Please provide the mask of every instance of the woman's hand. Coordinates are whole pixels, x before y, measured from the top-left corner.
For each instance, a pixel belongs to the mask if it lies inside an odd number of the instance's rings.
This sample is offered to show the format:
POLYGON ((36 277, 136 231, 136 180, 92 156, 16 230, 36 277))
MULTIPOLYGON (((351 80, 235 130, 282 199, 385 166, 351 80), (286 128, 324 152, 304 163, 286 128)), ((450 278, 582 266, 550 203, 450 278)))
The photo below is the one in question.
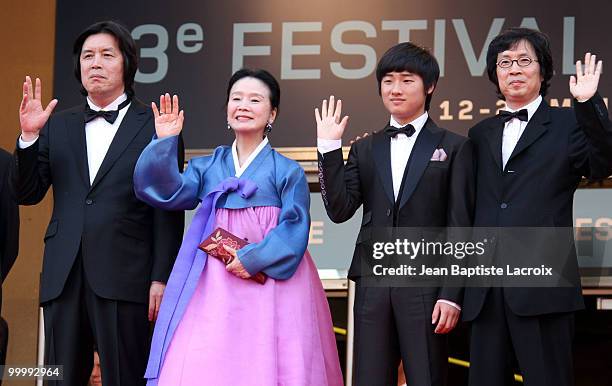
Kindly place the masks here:
POLYGON ((155 120, 155 126, 157 137, 162 138, 178 135, 182 130, 184 118, 184 111, 179 109, 179 102, 177 94, 171 98, 167 92, 165 95, 160 95, 160 105, 159 110, 154 101, 151 105, 155 120))
POLYGON ((236 250, 224 244, 223 247, 226 251, 232 255, 232 259, 228 265, 226 265, 226 270, 231 273, 240 278, 245 279, 249 279, 251 276, 248 271, 244 268, 237 255, 236 250))

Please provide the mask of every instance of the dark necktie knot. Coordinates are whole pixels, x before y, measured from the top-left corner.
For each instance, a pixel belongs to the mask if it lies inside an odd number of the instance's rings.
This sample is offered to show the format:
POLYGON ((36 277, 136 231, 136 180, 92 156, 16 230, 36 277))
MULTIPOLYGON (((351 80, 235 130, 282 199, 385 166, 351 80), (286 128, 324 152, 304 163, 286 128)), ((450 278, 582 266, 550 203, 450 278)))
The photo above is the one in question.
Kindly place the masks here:
POLYGON ((104 118, 108 123, 113 124, 118 117, 119 111, 128 105, 132 101, 128 98, 118 106, 118 109, 109 111, 101 110, 98 111, 91 109, 88 103, 86 103, 84 112, 85 124, 99 117, 104 118))
POLYGON ((503 110, 498 114, 498 118, 499 116, 503 122, 507 122, 515 118, 519 119, 519 120, 527 122, 528 120, 528 113, 527 109, 523 109, 513 112, 511 112, 503 110))
POLYGON ((407 137, 411 137, 416 131, 416 130, 413 125, 409 124, 405 126, 400 128, 399 128, 389 125, 385 128, 385 134, 392 138, 396 136, 398 134, 405 134, 407 137))

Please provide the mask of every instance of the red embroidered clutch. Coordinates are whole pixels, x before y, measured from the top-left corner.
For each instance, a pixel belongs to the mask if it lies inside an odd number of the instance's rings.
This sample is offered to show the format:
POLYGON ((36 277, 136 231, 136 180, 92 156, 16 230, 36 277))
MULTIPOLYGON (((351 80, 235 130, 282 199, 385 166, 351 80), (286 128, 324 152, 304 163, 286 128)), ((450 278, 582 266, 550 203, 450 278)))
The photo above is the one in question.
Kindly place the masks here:
MULTIPOLYGON (((246 240, 242 239, 222 228, 218 227, 197 247, 209 255, 219 259, 227 266, 233 259, 233 256, 223 247, 226 246, 237 251, 249 243, 246 240)), ((267 274, 260 272, 251 276, 250 279, 255 281, 260 284, 264 284, 267 279, 267 274)))

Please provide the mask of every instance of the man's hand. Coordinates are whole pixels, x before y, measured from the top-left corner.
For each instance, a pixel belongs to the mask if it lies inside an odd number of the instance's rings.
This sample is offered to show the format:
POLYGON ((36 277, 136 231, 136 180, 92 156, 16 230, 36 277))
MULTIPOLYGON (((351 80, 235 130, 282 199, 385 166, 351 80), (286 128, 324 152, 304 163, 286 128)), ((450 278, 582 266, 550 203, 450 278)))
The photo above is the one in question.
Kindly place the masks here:
POLYGON ((601 60, 596 64, 596 56, 586 52, 584 62, 584 73, 582 69, 581 61, 576 61, 576 76, 571 76, 569 82, 570 91, 573 97, 580 102, 588 101, 597 91, 599 79, 602 69, 603 64, 601 60))
POLYGON ((232 256, 230 263, 226 265, 226 270, 231 273, 240 278, 245 279, 249 279, 251 276, 247 270, 244 267, 237 256, 236 250, 223 244, 224 249, 229 252, 232 256))
POLYGON ((440 334, 445 334, 451 331, 456 325, 459 319, 460 311, 456 308, 448 304, 441 302, 437 302, 434 307, 432 315, 432 324, 438 323, 435 330, 435 333, 440 334))
POLYGON ((349 116, 346 116, 340 121, 342 104, 341 100, 338 100, 334 107, 334 96, 330 96, 329 101, 323 99, 321 113, 319 113, 319 109, 315 107, 315 115, 317 126, 317 137, 322 139, 337 140, 341 138, 347 124, 349 116))
POLYGON ((148 317, 149 321, 156 321, 159 311, 163 296, 166 286, 163 282, 153 281, 151 284, 149 296, 149 304, 148 317))
POLYGON ((157 137, 162 138, 178 135, 182 130, 184 119, 184 111, 179 110, 179 102, 177 94, 171 98, 167 92, 165 95, 160 95, 160 104, 159 111, 155 102, 150 103, 152 108, 155 120, 155 126, 157 137))
POLYGON ((19 111, 19 115, 21 128, 21 136, 23 140, 29 142, 38 138, 40 131, 47 121, 50 115, 58 102, 56 98, 50 101, 47 107, 43 109, 41 101, 42 88, 40 79, 36 77, 34 89, 31 78, 27 75, 23 85, 23 96, 19 111))
POLYGON ((351 144, 351 145, 356 142, 360 140, 361 139, 365 138, 370 135, 368 132, 363 132, 365 133, 361 136, 357 136, 353 139, 350 140, 349 144, 351 144))

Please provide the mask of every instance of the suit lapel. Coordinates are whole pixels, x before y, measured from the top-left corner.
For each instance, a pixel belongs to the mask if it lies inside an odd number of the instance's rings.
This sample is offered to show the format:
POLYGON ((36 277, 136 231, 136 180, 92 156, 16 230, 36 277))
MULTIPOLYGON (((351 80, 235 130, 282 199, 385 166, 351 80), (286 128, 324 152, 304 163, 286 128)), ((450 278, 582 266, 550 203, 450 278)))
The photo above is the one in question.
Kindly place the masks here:
POLYGON ((510 164, 510 161, 527 148, 548 131, 547 123, 550 122, 549 110, 551 109, 543 99, 540 105, 529 121, 524 131, 516 145, 506 165, 510 164))
POLYGON ((491 152, 497 166, 498 170, 502 170, 502 139, 504 126, 504 122, 500 118, 496 117, 490 122, 492 122, 486 134, 486 138, 491 152))
POLYGON ((399 207, 402 208, 412 195, 430 160, 436 148, 443 136, 444 131, 437 127, 431 119, 428 119, 425 125, 419 134, 412 150, 407 166, 408 169, 404 176, 402 183, 404 185, 399 207))
POLYGON ((85 107, 83 105, 81 110, 76 110, 67 116, 67 123, 66 121, 68 135, 71 146, 74 152, 76 164, 84 184, 89 187, 90 183, 86 141, 85 132, 85 124, 83 111, 85 107))
POLYGON ((394 196, 392 175, 391 170, 390 143, 390 139, 386 134, 382 131, 374 134, 372 140, 372 153, 376 167, 375 169, 378 173, 384 190, 391 204, 395 202, 394 196))
POLYGON ((133 100, 114 137, 97 174, 92 184, 91 189, 95 187, 105 175, 112 167, 125 149, 142 128, 147 120, 147 111, 137 100, 133 100))

